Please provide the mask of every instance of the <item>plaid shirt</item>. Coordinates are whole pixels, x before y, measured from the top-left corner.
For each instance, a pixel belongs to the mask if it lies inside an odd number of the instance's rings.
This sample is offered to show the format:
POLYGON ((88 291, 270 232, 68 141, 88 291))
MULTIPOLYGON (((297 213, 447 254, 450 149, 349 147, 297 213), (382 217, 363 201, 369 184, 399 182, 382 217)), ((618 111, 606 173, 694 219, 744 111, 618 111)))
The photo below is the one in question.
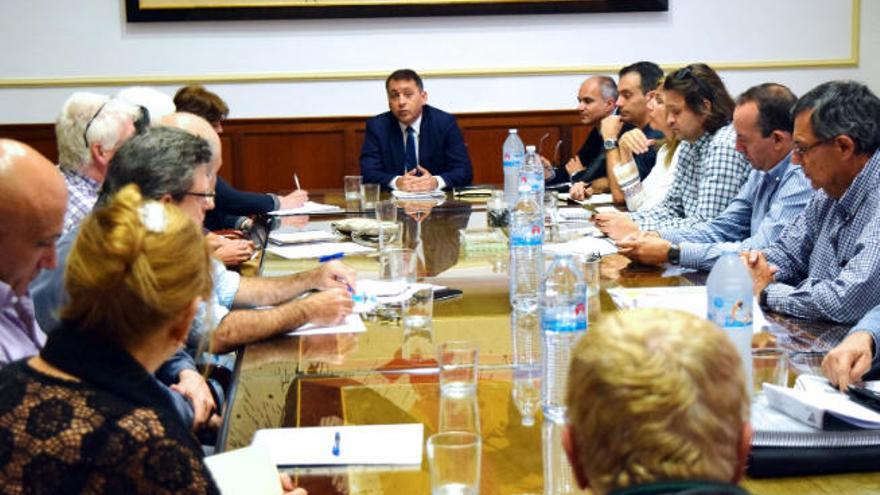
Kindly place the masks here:
POLYGON ((766 286, 767 304, 772 310, 802 318, 827 320, 840 323, 854 323, 880 303, 880 149, 874 154, 839 200, 830 197, 822 191, 817 192, 800 216, 785 229, 778 240, 766 250, 767 260, 778 268, 774 282, 766 286))
POLYGON ((68 190, 68 201, 64 219, 63 234, 76 227, 82 220, 86 216, 90 213, 96 201, 101 184, 93 179, 84 176, 76 172, 72 172, 67 170, 63 170, 63 174, 68 190))
POLYGON ((726 125, 713 134, 706 133, 693 143, 682 143, 675 179, 665 199, 656 207, 643 211, 632 213, 631 217, 642 230, 658 230, 684 227, 711 220, 722 212, 734 198, 747 178, 751 167, 743 155, 735 150, 735 132, 732 125, 726 125))
POLYGON ((680 263, 683 267, 709 270, 728 244, 740 251, 766 248, 778 238, 785 227, 791 223, 802 211, 814 193, 800 166, 790 163, 790 154, 767 172, 752 170, 745 184, 739 193, 723 212, 713 220, 683 229, 660 230, 660 236, 674 243, 679 243, 681 251, 680 263))

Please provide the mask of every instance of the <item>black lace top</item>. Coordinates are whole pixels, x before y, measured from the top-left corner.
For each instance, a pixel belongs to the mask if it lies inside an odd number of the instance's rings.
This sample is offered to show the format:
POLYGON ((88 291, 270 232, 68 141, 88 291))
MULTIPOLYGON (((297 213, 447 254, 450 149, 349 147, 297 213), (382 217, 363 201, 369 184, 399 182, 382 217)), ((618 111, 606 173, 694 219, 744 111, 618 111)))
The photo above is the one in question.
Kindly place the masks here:
POLYGON ((52 333, 41 355, 48 362, 83 381, 77 383, 41 374, 21 361, 8 366, 0 372, 0 489, 4 493, 214 494, 219 492, 202 461, 202 449, 175 413, 168 399, 151 375, 123 350, 113 344, 84 335, 69 326, 62 326, 52 333))

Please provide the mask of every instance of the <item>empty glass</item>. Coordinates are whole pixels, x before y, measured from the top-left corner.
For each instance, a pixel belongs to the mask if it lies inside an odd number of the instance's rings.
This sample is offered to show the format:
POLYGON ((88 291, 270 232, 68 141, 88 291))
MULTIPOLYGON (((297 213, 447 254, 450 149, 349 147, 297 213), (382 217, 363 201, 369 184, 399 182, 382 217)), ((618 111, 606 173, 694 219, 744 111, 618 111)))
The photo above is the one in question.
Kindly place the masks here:
POLYGON ((346 200, 359 200, 361 196, 361 190, 362 176, 344 176, 344 191, 346 200))
POLYGON ((468 432, 440 432, 428 438, 426 448, 431 484, 431 495, 444 495, 461 494, 474 495, 479 494, 481 461, 481 439, 478 435, 468 432))
POLYGON ((361 184, 361 210, 367 210, 374 209, 379 199, 380 189, 379 184, 361 184))
POLYGON ((398 245, 400 240, 400 224, 398 223, 397 206, 395 202, 387 200, 385 201, 379 201, 375 203, 375 214, 376 218, 379 223, 379 233, 378 238, 380 253, 389 247, 398 245))
POLYGON ((440 345, 438 351, 440 391, 439 431, 467 431, 479 434, 480 430, 479 411, 477 392, 478 364, 478 349, 474 343, 463 341, 449 341, 440 345))

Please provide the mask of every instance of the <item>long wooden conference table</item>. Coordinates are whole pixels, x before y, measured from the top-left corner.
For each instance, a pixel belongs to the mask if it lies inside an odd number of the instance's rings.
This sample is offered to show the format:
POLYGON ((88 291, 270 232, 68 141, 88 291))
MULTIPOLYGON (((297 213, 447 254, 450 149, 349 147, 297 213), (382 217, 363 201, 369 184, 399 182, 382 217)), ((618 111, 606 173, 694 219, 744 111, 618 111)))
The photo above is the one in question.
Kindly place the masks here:
MULTIPOLYGON (((432 335, 405 335, 398 321, 367 321, 366 333, 305 336, 281 336, 247 346, 240 351, 219 444, 222 451, 247 446, 258 428, 423 423, 426 437, 438 430, 439 396, 434 346, 448 340, 468 340, 479 344, 478 402, 482 448, 481 494, 545 493, 545 475, 558 482, 568 475, 556 428, 538 418, 533 426, 525 426, 512 398, 513 365, 508 294, 507 251, 463 249, 459 239, 459 229, 473 230, 486 228, 485 203, 450 200, 431 209, 406 204, 404 243, 421 239, 424 257, 419 276, 432 283, 462 290, 462 297, 435 303, 432 335)), ((298 483, 312 494, 416 494, 431 493, 426 460, 419 469, 370 468, 362 467, 288 469, 298 483)), ((757 494, 857 494, 880 493, 880 473, 746 480, 742 485, 757 494)), ((614 287, 688 286, 704 284, 705 273, 663 277, 658 269, 632 266, 622 256, 610 255, 602 259, 602 312, 616 310, 605 290, 614 287)), ((792 352, 828 349, 842 337, 847 328, 791 320, 768 315, 773 322, 767 337, 792 352)), ((279 275, 313 267, 316 260, 287 260, 268 253, 261 265, 263 276, 279 275)), ((376 254, 345 257, 345 262, 358 270, 359 276, 376 278, 378 267, 376 254)), ((340 192, 312 193, 313 201, 346 205, 340 192)), ((349 215, 370 215, 349 204, 349 215)), ((312 221, 327 221, 328 217, 311 217, 312 221)))

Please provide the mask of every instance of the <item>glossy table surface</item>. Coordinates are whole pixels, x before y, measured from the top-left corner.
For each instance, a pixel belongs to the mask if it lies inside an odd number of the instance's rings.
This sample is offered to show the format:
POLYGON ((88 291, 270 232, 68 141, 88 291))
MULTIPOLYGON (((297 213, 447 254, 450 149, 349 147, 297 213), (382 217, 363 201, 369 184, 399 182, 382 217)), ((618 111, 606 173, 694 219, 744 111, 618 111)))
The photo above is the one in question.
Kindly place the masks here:
MULTIPOLYGON (((419 271, 425 281, 462 290, 462 297, 435 303, 432 333, 427 335, 405 335, 398 321, 386 318, 366 322, 366 333, 295 337, 281 336, 247 346, 240 354, 220 444, 224 451, 248 445, 256 429, 277 427, 386 424, 419 422, 425 425, 425 437, 437 431, 440 400, 434 346, 447 340, 470 340, 479 346, 478 406, 483 449, 481 494, 545 493, 544 478, 549 474, 557 483, 570 477, 559 442, 559 428, 538 418, 533 426, 525 426, 511 395, 514 387, 508 294, 507 251, 475 253, 461 247, 458 229, 483 229, 487 225, 484 204, 450 201, 431 210, 424 205, 406 204, 403 242, 412 248, 421 240, 423 256, 419 271)), ((430 493, 427 467, 424 459, 421 468, 406 470, 383 468, 294 468, 288 470, 311 494, 338 493, 430 493)), ((880 473, 759 480, 746 479, 742 484, 754 493, 787 494, 830 493, 880 493, 880 473)), ((624 258, 614 254, 603 258, 601 288, 702 285, 706 274, 664 275, 657 269, 633 266, 624 258)), ((847 328, 791 320, 768 315, 773 324, 764 338, 792 351, 826 350, 841 338, 847 328)), ((315 266, 316 260, 285 260, 269 253, 261 266, 264 276, 278 275, 315 266)), ((346 257, 345 262, 356 269, 360 277, 377 278, 378 264, 376 254, 346 257)), ((332 193, 314 200, 343 205, 341 195, 332 193)), ((614 311, 612 302, 603 289, 601 299, 602 311, 614 311)), ((333 218, 312 216, 311 226, 323 226, 333 218)), ((350 203, 351 215, 362 215, 350 203)))

